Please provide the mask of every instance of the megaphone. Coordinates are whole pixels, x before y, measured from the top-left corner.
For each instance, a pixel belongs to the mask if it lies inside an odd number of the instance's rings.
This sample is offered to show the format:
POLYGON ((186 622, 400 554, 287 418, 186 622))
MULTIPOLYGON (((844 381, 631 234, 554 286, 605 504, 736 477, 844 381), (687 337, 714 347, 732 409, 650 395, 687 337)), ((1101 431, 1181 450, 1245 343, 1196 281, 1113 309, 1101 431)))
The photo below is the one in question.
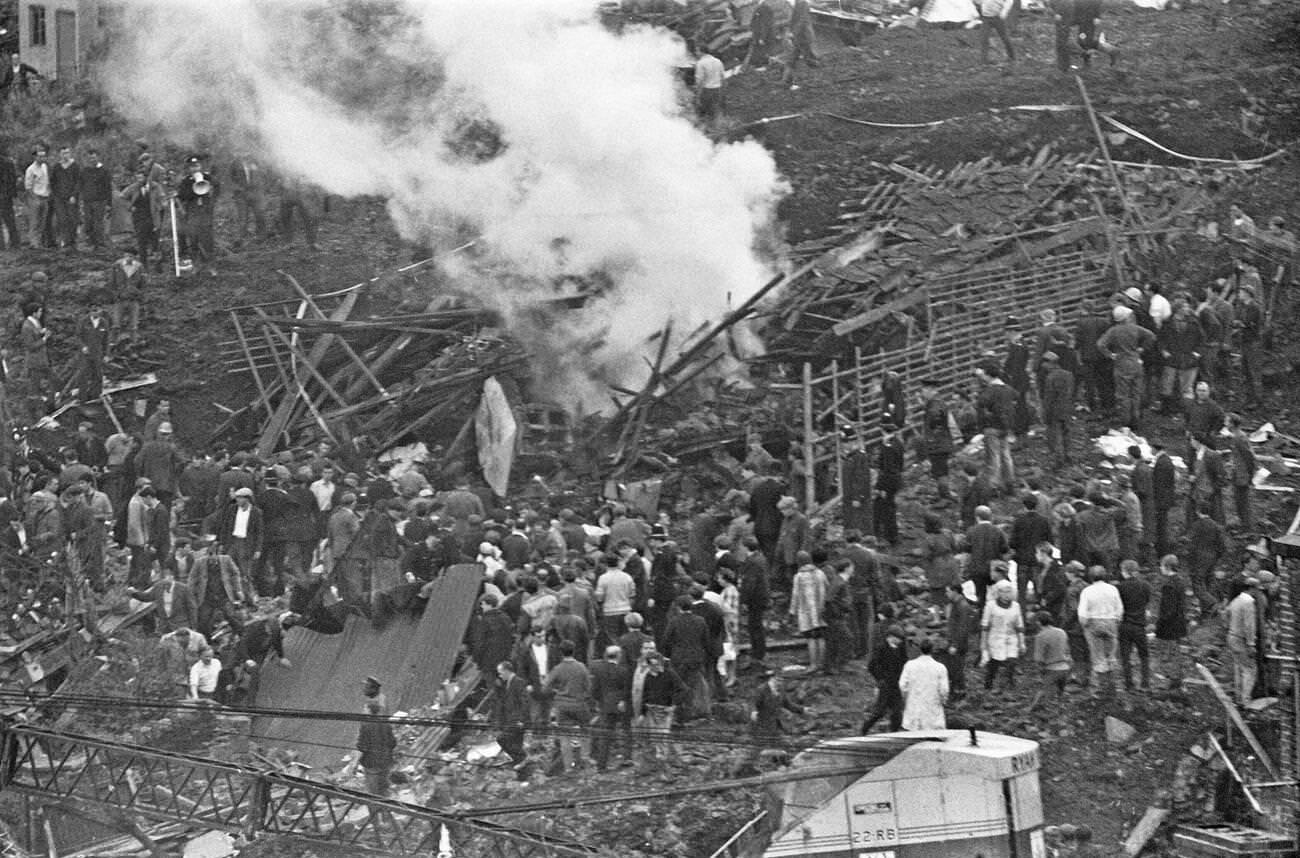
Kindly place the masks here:
POLYGON ((211 183, 202 172, 196 172, 194 176, 193 190, 195 194, 200 196, 209 194, 212 189, 211 183))

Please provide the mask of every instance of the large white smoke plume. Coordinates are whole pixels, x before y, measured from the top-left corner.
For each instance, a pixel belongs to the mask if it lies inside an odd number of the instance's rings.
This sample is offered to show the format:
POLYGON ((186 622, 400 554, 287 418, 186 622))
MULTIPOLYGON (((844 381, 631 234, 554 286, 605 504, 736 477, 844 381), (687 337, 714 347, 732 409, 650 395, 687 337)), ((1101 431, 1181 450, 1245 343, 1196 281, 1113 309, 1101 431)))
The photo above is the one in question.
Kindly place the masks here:
POLYGON ((531 332, 551 395, 572 405, 608 402, 599 380, 634 381, 645 374, 646 339, 672 320, 679 339, 753 293, 772 273, 756 248, 770 224, 782 186, 771 157, 755 142, 715 145, 685 118, 675 69, 685 57, 682 43, 664 32, 638 28, 617 36, 598 23, 593 0, 130 0, 105 62, 103 78, 113 100, 131 120, 184 142, 249 145, 275 168, 343 196, 382 195, 403 236, 437 248, 470 231, 483 252, 470 273, 484 297, 519 321, 528 303, 553 295, 557 278, 595 275, 601 296, 576 313, 553 317, 551 329, 531 332))

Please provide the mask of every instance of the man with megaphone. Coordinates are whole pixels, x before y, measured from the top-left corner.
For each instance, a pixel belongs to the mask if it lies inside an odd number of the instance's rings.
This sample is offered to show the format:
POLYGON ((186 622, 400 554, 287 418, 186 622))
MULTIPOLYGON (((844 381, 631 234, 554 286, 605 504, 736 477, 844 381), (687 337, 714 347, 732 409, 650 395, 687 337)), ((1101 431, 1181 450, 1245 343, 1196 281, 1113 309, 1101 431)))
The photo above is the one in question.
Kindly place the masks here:
POLYGON ((177 193, 177 199, 182 209, 183 217, 181 233, 183 237, 182 249, 193 256, 196 264, 203 263, 211 274, 215 274, 214 213, 220 186, 215 177, 207 171, 200 155, 191 155, 186 162, 187 175, 180 181, 177 193))

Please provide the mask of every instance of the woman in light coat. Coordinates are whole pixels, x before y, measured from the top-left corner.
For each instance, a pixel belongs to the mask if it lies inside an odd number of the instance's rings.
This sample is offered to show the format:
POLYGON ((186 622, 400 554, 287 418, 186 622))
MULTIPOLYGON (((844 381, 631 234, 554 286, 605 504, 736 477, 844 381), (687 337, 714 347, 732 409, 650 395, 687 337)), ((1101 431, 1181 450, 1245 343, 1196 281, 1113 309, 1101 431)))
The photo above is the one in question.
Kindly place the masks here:
POLYGON ((801 551, 795 556, 798 570, 794 578, 791 595, 789 614, 796 624, 799 634, 807 640, 810 672, 824 669, 826 623, 824 610, 827 582, 823 571, 813 563, 809 552, 801 551))

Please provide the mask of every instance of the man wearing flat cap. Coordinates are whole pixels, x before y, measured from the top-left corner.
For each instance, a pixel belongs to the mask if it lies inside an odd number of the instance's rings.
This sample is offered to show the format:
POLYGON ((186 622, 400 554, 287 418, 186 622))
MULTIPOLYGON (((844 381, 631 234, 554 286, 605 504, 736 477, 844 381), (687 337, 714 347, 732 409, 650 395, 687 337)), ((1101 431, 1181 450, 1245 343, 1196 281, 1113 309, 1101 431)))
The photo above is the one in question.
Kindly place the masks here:
POLYGON ((216 273, 212 268, 215 259, 214 216, 216 202, 220 192, 220 184, 205 166, 200 155, 191 155, 186 162, 186 175, 179 184, 177 191, 177 199, 183 211, 182 252, 188 252, 208 267, 210 273, 216 273))

